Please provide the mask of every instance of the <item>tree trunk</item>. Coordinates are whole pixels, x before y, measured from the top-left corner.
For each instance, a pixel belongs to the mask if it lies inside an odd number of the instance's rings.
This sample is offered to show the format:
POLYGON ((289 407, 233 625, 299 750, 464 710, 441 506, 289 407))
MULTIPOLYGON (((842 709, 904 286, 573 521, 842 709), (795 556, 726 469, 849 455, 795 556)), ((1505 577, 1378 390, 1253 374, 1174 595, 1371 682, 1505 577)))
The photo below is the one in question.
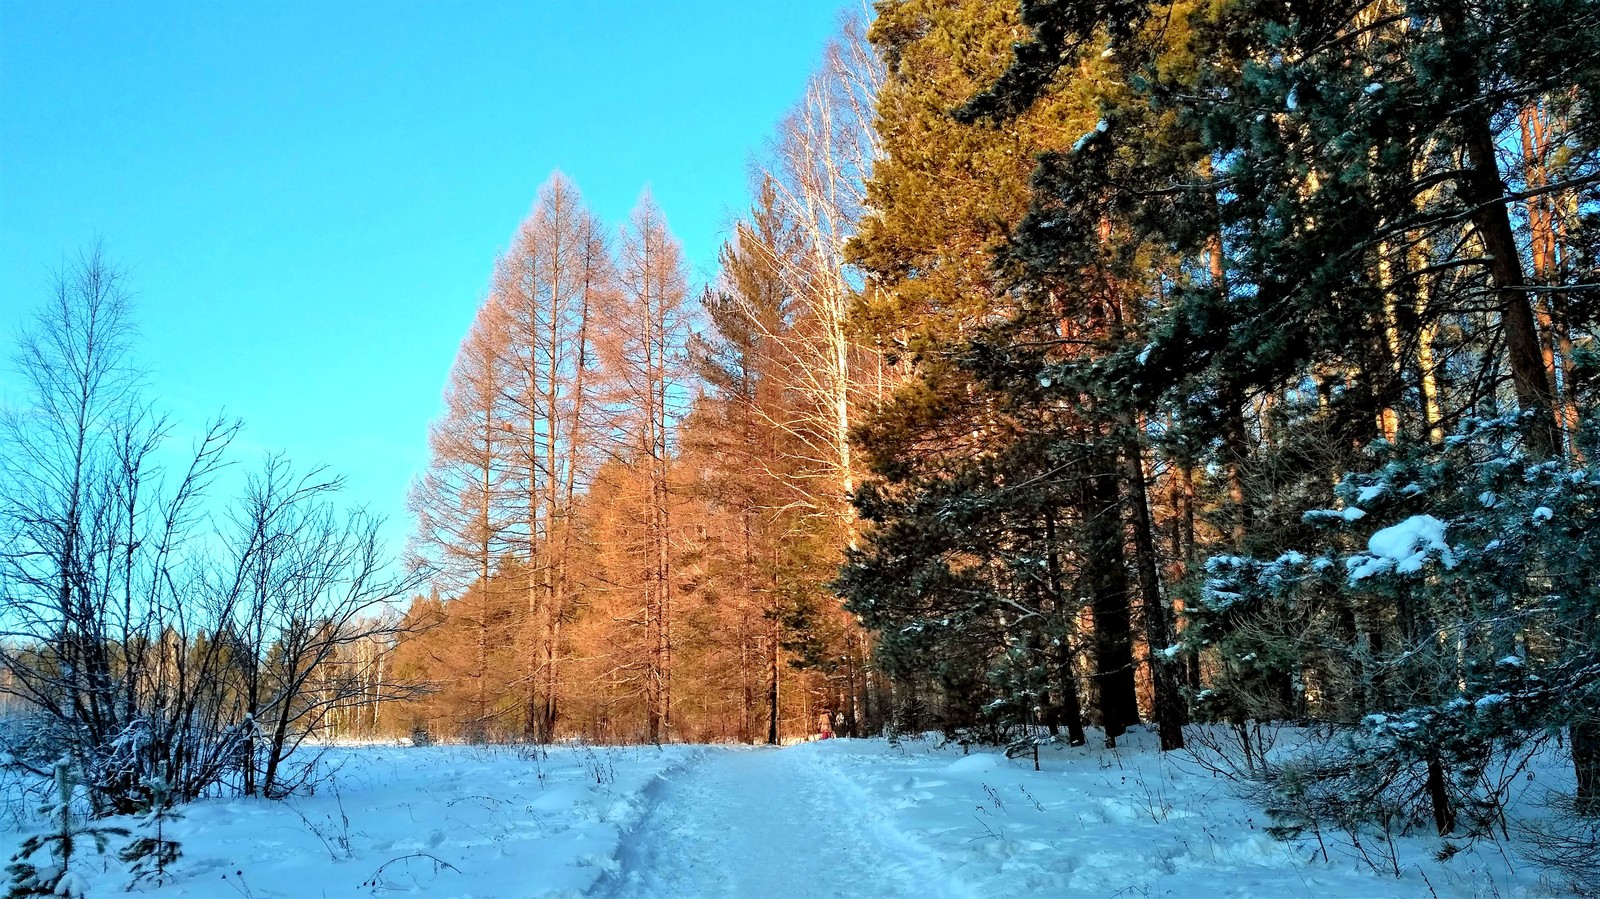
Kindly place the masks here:
MULTIPOLYGON (((1060 699, 1053 709, 1053 718, 1064 719, 1068 732, 1069 745, 1080 746, 1086 743, 1081 703, 1074 664, 1073 653, 1067 640, 1058 636, 1054 649, 1054 685, 1060 699)), ((1046 531, 1048 585, 1051 592, 1052 610, 1063 628, 1070 612, 1064 595, 1055 520, 1055 509, 1046 509, 1044 518, 1046 531)))
POLYGON ((1172 632, 1161 593, 1153 526, 1149 509, 1142 447, 1135 417, 1130 413, 1123 413, 1121 424, 1124 430, 1123 451, 1124 478, 1128 488, 1128 504, 1132 525, 1143 620, 1153 692, 1153 712, 1158 727, 1161 749, 1167 751, 1183 747, 1184 706, 1174 663, 1164 652, 1172 643, 1172 632))
POLYGON ((1581 814, 1600 817, 1600 725, 1588 714, 1573 720, 1569 732, 1571 751, 1576 777, 1576 807, 1581 814))
POLYGON ((768 745, 778 745, 780 737, 779 728, 780 718, 780 624, 775 616, 771 622, 769 682, 768 698, 769 702, 769 715, 767 741, 768 745))
POLYGON ((1520 410, 1527 418, 1525 426, 1530 451, 1540 457, 1550 457, 1559 451, 1551 375, 1544 364, 1536 321, 1528 298, 1527 287, 1506 200, 1506 188, 1499 171, 1494 138, 1487 116, 1473 111, 1462 124, 1466 154, 1470 166, 1462 178, 1461 192, 1472 211, 1471 218, 1490 260, 1489 272, 1497 297, 1512 379, 1520 410))
POLYGON ((1108 747, 1114 747, 1116 738, 1138 721, 1138 715, 1132 646, 1132 624, 1123 532, 1118 511, 1119 501, 1114 461, 1109 470, 1091 467, 1082 483, 1084 525, 1088 547, 1085 574, 1089 582, 1094 633, 1095 663, 1094 679, 1101 721, 1108 747))
POLYGON ((1429 757, 1427 764, 1427 774, 1426 787, 1429 797, 1438 834, 1443 837, 1455 831, 1457 822, 1455 811, 1448 792, 1443 765, 1437 757, 1429 757))

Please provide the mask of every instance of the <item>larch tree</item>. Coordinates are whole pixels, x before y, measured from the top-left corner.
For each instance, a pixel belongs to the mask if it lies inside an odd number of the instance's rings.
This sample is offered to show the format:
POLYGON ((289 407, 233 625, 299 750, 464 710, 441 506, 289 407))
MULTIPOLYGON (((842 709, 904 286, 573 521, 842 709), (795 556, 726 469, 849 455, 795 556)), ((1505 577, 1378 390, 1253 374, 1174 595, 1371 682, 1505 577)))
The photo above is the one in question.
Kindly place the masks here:
POLYGON ((680 246, 670 232, 663 214, 648 192, 640 198, 619 241, 617 293, 607 312, 607 336, 602 349, 606 375, 608 419, 612 455, 644 484, 643 533, 637 561, 637 600, 641 606, 644 647, 643 675, 649 741, 658 742, 672 733, 672 676, 674 576, 672 461, 676 451, 675 426, 684 411, 685 350, 689 327, 688 289, 680 246))
POLYGON ((440 673, 450 677, 472 681, 472 731, 487 731, 495 701, 489 681, 491 654, 505 639, 495 606, 502 586, 494 576, 498 562, 513 549, 516 519, 512 490, 510 414, 505 398, 509 376, 509 334, 502 306, 490 301, 481 306, 459 350, 445 389, 443 414, 429 429, 430 464, 412 485, 408 504, 416 525, 409 548, 411 566, 426 573, 437 591, 451 597, 473 596, 471 602, 452 607, 453 613, 468 612, 467 638, 474 651, 440 673))
POLYGON ((766 700, 766 742, 776 743, 779 737, 782 615, 774 559, 790 506, 787 486, 794 460, 782 376, 773 336, 783 332, 794 300, 778 268, 790 241, 772 205, 774 197, 769 185, 750 221, 737 223, 734 239, 721 249, 722 286, 702 299, 702 311, 709 325, 708 333, 694 342, 694 363, 706 389, 686 427, 686 446, 709 472, 708 498, 734 515, 732 591, 736 598, 737 671, 742 687, 741 735, 750 740, 757 733, 754 718, 759 699, 766 700))
POLYGON ((506 330, 506 380, 500 397, 507 414, 502 422, 506 460, 521 521, 514 533, 525 582, 527 640, 531 654, 525 685, 527 734, 546 741, 552 737, 559 713, 562 626, 574 611, 570 561, 576 545, 572 524, 574 500, 592 476, 596 458, 596 418, 591 396, 594 359, 592 317, 607 301, 613 276, 603 228, 584 204, 575 186, 558 171, 541 187, 536 204, 496 266, 492 298, 506 330))

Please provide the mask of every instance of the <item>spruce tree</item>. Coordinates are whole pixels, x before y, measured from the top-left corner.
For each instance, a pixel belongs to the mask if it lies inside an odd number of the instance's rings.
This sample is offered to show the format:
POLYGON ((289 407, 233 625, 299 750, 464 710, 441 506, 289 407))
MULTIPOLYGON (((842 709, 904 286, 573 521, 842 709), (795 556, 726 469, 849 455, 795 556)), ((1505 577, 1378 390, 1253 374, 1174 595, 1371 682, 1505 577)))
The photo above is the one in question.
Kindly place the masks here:
POLYGON ((148 783, 148 808, 134 831, 134 838, 119 851, 119 858, 130 865, 130 888, 147 884, 159 887, 170 879, 169 869, 181 855, 181 845, 170 835, 169 826, 182 815, 175 807, 171 790, 165 778, 158 776, 148 783))
POLYGON ((79 899, 87 895, 88 885, 76 862, 83 852, 82 840, 88 838, 99 852, 104 852, 110 837, 127 834, 126 830, 112 825, 78 819, 73 810, 74 792, 78 782, 71 759, 63 756, 53 767, 53 791, 39 808, 39 815, 46 820, 50 829, 27 836, 6 868, 10 881, 6 899, 43 896, 72 897, 79 899))

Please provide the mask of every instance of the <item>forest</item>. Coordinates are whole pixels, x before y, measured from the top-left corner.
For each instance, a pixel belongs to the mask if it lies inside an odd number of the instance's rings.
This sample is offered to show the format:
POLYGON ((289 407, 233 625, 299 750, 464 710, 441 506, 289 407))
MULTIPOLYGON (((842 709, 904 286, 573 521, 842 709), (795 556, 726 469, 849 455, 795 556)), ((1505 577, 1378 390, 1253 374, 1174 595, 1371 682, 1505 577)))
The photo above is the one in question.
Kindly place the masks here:
POLYGON ((409 501, 415 533, 392 565, 362 515, 338 510, 336 477, 271 459, 214 535, 193 512, 235 427, 219 420, 178 483, 140 492, 141 464, 169 427, 135 391, 116 269, 96 254, 69 268, 21 355, 33 404, 7 416, 0 498, 4 689, 14 705, 50 723, 9 756, 44 773, 65 744, 101 808, 125 812, 148 804, 152 779, 190 799, 221 789, 276 796, 296 788, 292 751, 304 741, 408 737, 414 742, 756 743, 930 732, 1036 759, 1040 746, 1116 742, 1135 727, 1258 789, 1279 836, 1364 820, 1467 838, 1506 832, 1506 797, 1535 754, 1557 748, 1573 773, 1559 827, 1537 834, 1546 858, 1600 885, 1600 431, 1600 4, 1587 0, 1181 0, 885 0, 842 21, 801 97, 753 161, 750 190, 709 283, 695 284, 663 212, 647 191, 624 223, 601 222, 571 178, 553 172, 498 255, 454 362, 409 501), (1305 740, 1285 756, 1274 725, 1295 725, 1305 740))

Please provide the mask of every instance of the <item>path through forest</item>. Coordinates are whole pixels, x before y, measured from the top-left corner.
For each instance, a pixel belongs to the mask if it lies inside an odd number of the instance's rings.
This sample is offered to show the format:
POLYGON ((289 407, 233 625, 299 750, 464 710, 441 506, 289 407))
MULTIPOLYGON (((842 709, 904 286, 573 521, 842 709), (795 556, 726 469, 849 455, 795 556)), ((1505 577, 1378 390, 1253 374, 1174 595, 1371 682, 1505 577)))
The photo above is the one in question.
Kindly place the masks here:
POLYGON ((599 884, 594 894, 615 899, 687 899, 691 897, 895 897, 910 896, 955 899, 969 895, 955 886, 934 855, 863 811, 865 796, 811 754, 775 749, 719 748, 706 752, 686 767, 666 774, 655 784, 653 807, 624 842, 617 875, 599 884))

